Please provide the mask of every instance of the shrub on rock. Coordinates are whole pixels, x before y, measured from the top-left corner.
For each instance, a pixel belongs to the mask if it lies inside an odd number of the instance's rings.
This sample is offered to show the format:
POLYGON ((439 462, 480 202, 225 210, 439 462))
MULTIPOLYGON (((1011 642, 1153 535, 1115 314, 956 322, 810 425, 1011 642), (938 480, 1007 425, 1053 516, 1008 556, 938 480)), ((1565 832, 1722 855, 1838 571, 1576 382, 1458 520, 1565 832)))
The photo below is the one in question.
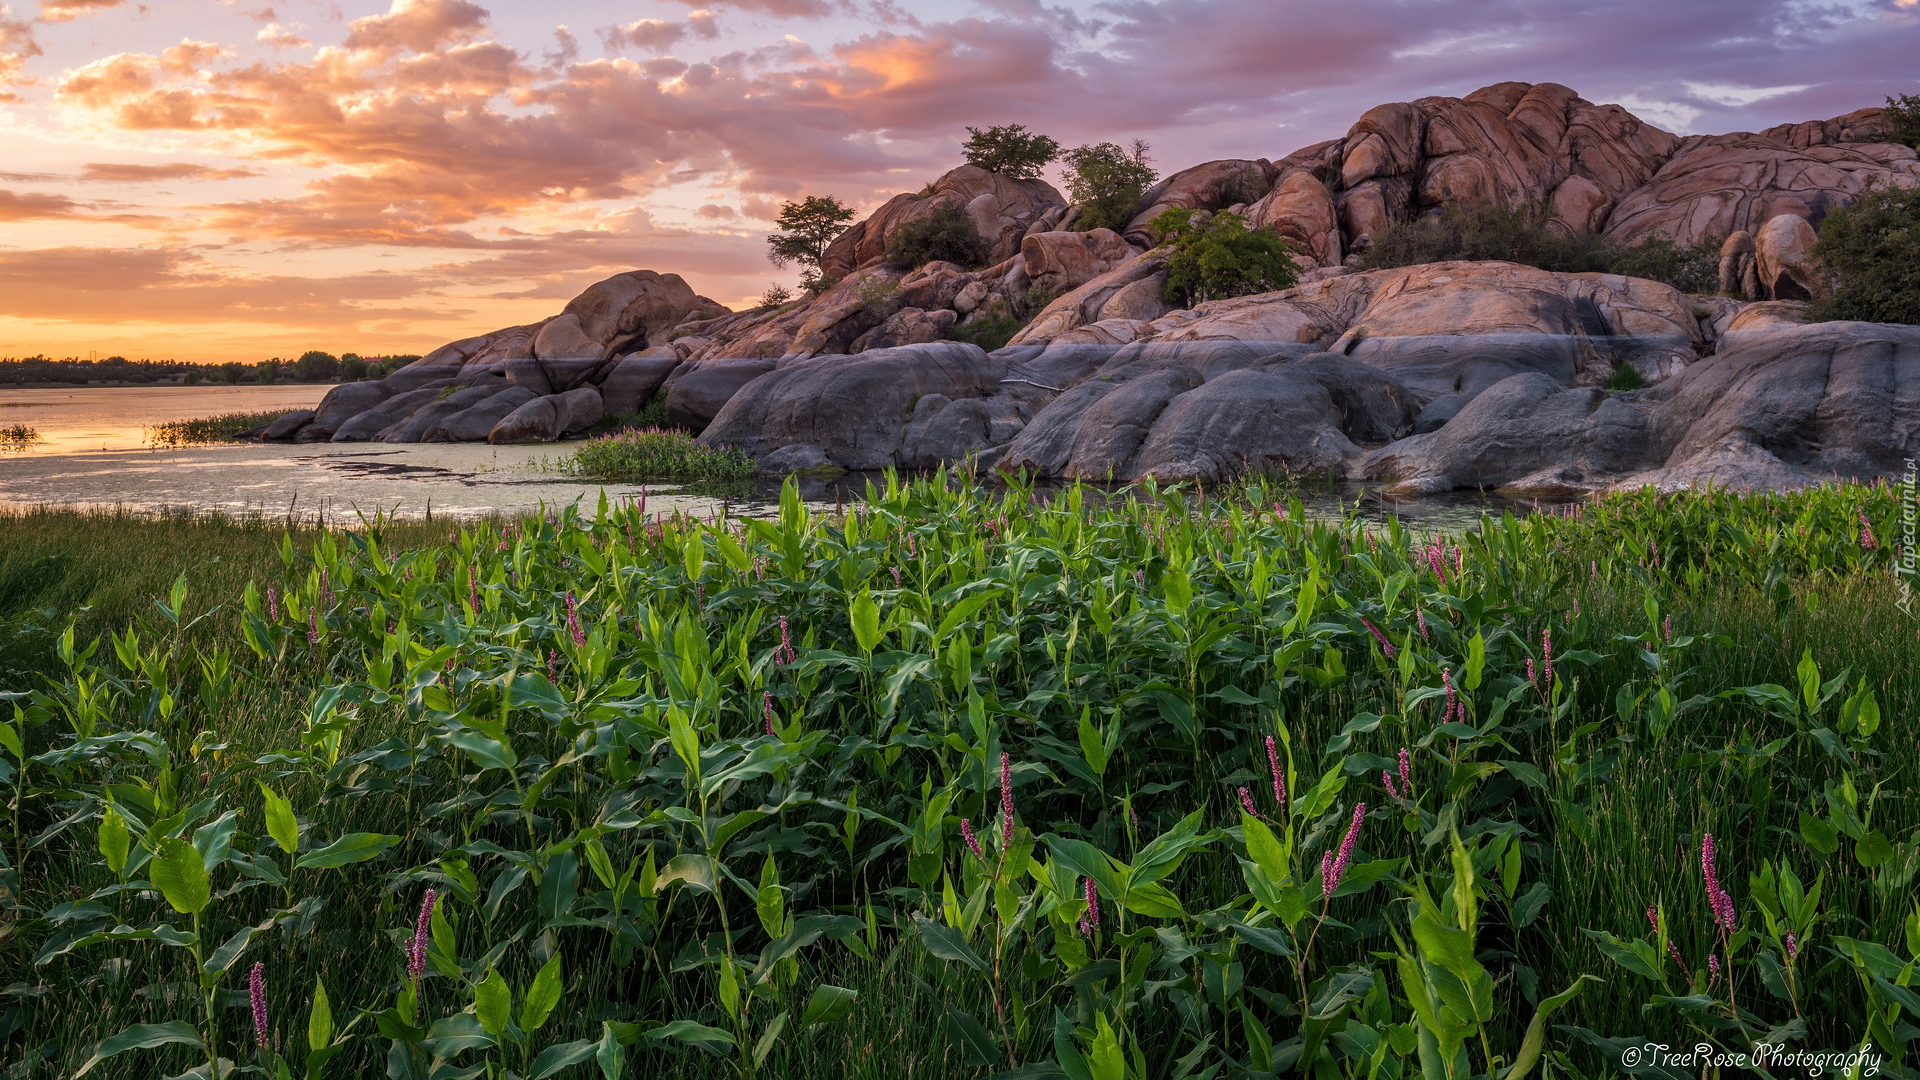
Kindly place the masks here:
POLYGON ((1657 235, 1630 244, 1586 233, 1572 234, 1548 226, 1550 214, 1546 206, 1474 205, 1448 207, 1439 213, 1392 224, 1376 234, 1358 262, 1359 269, 1386 269, 1448 261, 1507 261, 1560 273, 1613 273, 1660 281, 1688 293, 1712 292, 1717 288, 1720 253, 1719 240, 1684 246, 1657 235))
POLYGON ((1080 146, 1065 154, 1066 170, 1065 179, 1070 197, 1080 211, 1072 226, 1082 232, 1102 228, 1122 230, 1131 219, 1145 191, 1158 178, 1147 159, 1148 144, 1137 139, 1129 150, 1111 142, 1080 146))
POLYGON ((1158 243, 1167 253, 1168 278, 1164 294, 1169 302, 1184 306, 1206 301, 1281 290, 1294 286, 1298 275, 1290 244, 1271 232, 1251 230, 1242 216, 1224 211, 1210 215, 1187 209, 1169 209, 1156 216, 1150 226, 1158 243))
POLYGON ((912 270, 933 261, 952 262, 971 269, 984 265, 992 250, 967 211, 957 206, 944 206, 927 215, 900 225, 888 239, 885 255, 885 265, 896 270, 912 270))
POLYGON ((1871 322, 1920 324, 1920 262, 1914 255, 1920 248, 1920 189, 1888 187, 1868 192, 1852 205, 1833 210, 1825 217, 1813 254, 1824 263, 1836 282, 1830 292, 1815 301, 1809 312, 1809 321, 1856 320, 1871 322))
POLYGON ((969 137, 963 144, 963 152, 968 164, 1017 180, 1033 180, 1040 177, 1040 169, 1060 156, 1060 147, 1057 141, 1043 134, 1028 132, 1023 125, 1013 124, 990 127, 984 130, 968 126, 969 137))

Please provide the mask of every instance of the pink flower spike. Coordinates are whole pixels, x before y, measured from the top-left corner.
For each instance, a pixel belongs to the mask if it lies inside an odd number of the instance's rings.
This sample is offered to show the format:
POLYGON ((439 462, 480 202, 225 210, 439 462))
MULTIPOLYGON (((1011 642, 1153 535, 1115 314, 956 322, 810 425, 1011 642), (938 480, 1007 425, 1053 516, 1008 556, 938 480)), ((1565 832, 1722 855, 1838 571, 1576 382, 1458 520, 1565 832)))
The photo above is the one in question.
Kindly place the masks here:
POLYGON ((1237 790, 1244 811, 1250 816, 1256 817, 1260 816, 1246 787, 1240 786, 1237 790))
POLYGON ((1659 933, 1660 929, 1660 922, 1657 907, 1650 904, 1646 910, 1646 916, 1655 933, 1659 933))
POLYGON ((1731 899, 1720 883, 1715 865, 1716 845, 1711 833, 1703 835, 1701 847, 1701 865, 1711 910, 1716 924, 1727 934, 1733 934, 1736 916, 1731 899))
POLYGON ((1363 615, 1360 620, 1365 627, 1379 643, 1387 659, 1394 659, 1397 650, 1382 632, 1363 615))
POLYGON ((1543 628, 1542 635, 1542 645, 1544 676, 1546 683, 1549 688, 1554 684, 1554 673, 1551 634, 1550 628, 1543 628))
POLYGON ((1399 751, 1398 760, 1398 766, 1401 785, 1406 797, 1411 798, 1412 785, 1410 775, 1410 751, 1404 747, 1399 751))
POLYGON ((1395 788, 1392 774, 1386 770, 1382 770, 1380 776, 1384 789, 1391 798, 1399 799, 1399 795, 1395 788))
POLYGON ((415 932, 407 950, 409 979, 417 984, 423 973, 426 965, 427 945, 432 914, 437 895, 435 889, 429 888, 424 895, 417 919, 415 932))
POLYGON ((1430 640, 1430 634, 1428 630, 1423 610, 1417 610, 1417 623, 1419 632, 1423 640, 1430 640))
POLYGON ((567 612, 567 624, 570 637, 576 648, 584 647, 588 641, 579 620, 576 601, 572 593, 568 592, 565 597, 567 612))
POLYGON ((269 621, 276 623, 280 620, 279 612, 278 595, 276 588, 271 587, 267 588, 267 602, 269 621))
POLYGON ((1337 857, 1333 857, 1330 862, 1323 856, 1323 896, 1330 897, 1336 890, 1350 864, 1358 833, 1364 819, 1366 804, 1362 802, 1356 804, 1348 829, 1342 840, 1337 857))
POLYGON ((1097 933, 1099 928, 1099 914, 1098 899, 1095 884, 1091 878, 1084 878, 1084 889, 1087 908, 1085 919, 1089 930, 1089 934, 1097 933))
POLYGON ((1287 802, 1287 794, 1284 773, 1278 760, 1277 751, 1274 736, 1267 736, 1265 742, 1272 780, 1275 803, 1278 808, 1284 809, 1287 802))
POLYGON ((1785 940, 1786 947, 1789 963, 1792 963, 1797 957, 1798 948, 1796 938, 1792 931, 1788 931, 1785 940))
POLYGON ((252 966, 249 977, 249 998, 257 1042, 263 1048, 269 1040, 269 1025, 264 980, 264 962, 256 961, 252 966))
POLYGON ((763 691, 763 716, 766 732, 769 737, 777 737, 773 725, 774 711, 773 698, 770 691, 763 691))
POLYGON ((1003 845, 1011 844, 1014 827, 1014 803, 1012 794, 1010 754, 1003 751, 1001 756, 1002 818, 1003 845))
POLYGON ((968 819, 963 818, 961 822, 961 830, 965 842, 976 858, 985 861, 983 850, 968 819))

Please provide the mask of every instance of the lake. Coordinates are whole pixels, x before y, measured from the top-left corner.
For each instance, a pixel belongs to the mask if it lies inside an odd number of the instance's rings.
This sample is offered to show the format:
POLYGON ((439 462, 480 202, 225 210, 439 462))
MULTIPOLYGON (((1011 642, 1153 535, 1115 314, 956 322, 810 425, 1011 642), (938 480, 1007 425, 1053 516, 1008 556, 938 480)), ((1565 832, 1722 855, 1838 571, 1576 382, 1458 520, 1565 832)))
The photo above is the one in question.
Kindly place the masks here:
MULTIPOLYGON (((591 509, 603 489, 614 501, 640 498, 641 485, 572 482, 551 467, 571 450, 568 443, 538 445, 333 443, 303 444, 235 444, 166 449, 147 447, 144 430, 159 423, 225 414, 313 407, 328 386, 301 385, 264 387, 160 387, 0 390, 0 429, 20 422, 37 429, 42 439, 21 450, 0 452, 0 506, 59 505, 163 510, 186 509, 334 521, 380 512, 407 517, 470 518, 494 513, 516 514, 581 500, 591 509)), ((1360 515, 1376 521, 1394 515, 1418 529, 1456 531, 1473 526, 1483 513, 1528 512, 1532 506, 1470 492, 1412 500, 1382 500, 1358 485, 1308 486, 1300 494, 1311 516, 1334 519, 1358 502, 1360 515)), ((749 498, 730 500, 675 494, 672 485, 650 485, 649 510, 684 511, 704 517, 719 512, 756 516, 773 511, 780 481, 763 479, 749 498)), ((809 503, 826 509, 858 499, 874 476, 850 475, 828 482, 803 482, 802 493, 809 503)))

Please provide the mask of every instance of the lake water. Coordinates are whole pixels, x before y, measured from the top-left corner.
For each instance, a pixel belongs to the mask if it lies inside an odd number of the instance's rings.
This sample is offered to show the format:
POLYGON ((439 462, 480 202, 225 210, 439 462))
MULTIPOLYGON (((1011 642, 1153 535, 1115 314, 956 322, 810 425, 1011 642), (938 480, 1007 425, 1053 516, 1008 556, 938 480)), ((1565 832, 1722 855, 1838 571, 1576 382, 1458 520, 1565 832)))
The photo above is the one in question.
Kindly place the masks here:
MULTIPOLYGON (((0 450, 0 506, 63 505, 147 510, 186 509, 334 521, 380 512, 412 518, 516 514, 581 500, 591 510, 603 489, 613 501, 640 498, 641 486, 572 482, 550 466, 570 452, 569 445, 499 446, 484 444, 236 444, 167 449, 148 448, 144 430, 159 423, 233 413, 311 408, 329 388, 304 385, 265 387, 187 387, 0 390, 0 430, 19 423, 35 428, 42 438, 17 450, 0 450)), ((1415 529, 1455 531, 1473 526, 1483 513, 1532 507, 1476 494, 1392 501, 1369 497, 1357 486, 1308 488, 1300 496, 1313 516, 1333 519, 1358 503, 1361 515, 1377 521, 1396 515, 1415 529)), ((673 493, 671 485, 651 485, 648 510, 758 515, 768 513, 777 501, 779 481, 763 481, 751 498, 726 501, 673 493)), ((815 506, 830 507, 858 500, 872 477, 852 475, 830 482, 803 482, 802 495, 815 506)))

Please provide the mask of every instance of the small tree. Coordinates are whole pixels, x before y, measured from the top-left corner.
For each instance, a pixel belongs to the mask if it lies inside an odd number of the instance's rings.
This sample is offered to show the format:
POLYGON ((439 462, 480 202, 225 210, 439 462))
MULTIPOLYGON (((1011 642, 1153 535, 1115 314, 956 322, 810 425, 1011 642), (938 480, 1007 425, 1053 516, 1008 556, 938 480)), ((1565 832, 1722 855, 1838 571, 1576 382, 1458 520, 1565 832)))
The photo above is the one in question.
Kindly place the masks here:
POLYGON ((1297 268, 1290 257, 1293 248, 1273 232, 1250 229, 1241 215, 1223 212, 1206 215, 1199 211, 1175 208, 1159 213, 1149 224, 1159 246, 1167 252, 1169 277, 1164 293, 1169 302, 1189 307, 1194 303, 1286 289, 1297 281, 1297 268))
POLYGON ((1903 94, 1896 97, 1888 97, 1886 107, 1888 118, 1892 125, 1892 140, 1920 150, 1920 95, 1903 94))
POLYGON ((1070 199, 1081 208, 1073 224, 1081 231, 1103 228, 1120 229, 1130 220, 1144 192, 1158 177, 1149 164, 1147 143, 1136 139, 1129 150, 1111 142, 1081 146, 1065 153, 1066 170, 1065 177, 1070 199))
POLYGON ((991 254, 991 246, 981 234, 970 215, 958 206, 946 205, 936 209, 931 213, 900 225, 889 235, 884 256, 886 265, 896 270, 911 270, 935 260, 951 262, 974 269, 985 264, 991 254))
POLYGON ((784 286, 774 282, 763 294, 759 302, 760 306, 764 308, 778 307, 787 303, 792 299, 792 292, 784 286))
POLYGON ((349 352, 342 355, 340 363, 339 378, 343 381, 357 381, 365 378, 368 372, 368 363, 357 354, 349 352))
POLYGON ((820 287, 819 267, 826 249, 844 230, 845 224, 853 218, 855 211, 832 196, 807 196, 800 203, 785 202, 776 220, 777 231, 768 237, 769 259, 777 267, 783 268, 793 261, 803 266, 803 285, 812 291, 820 287))
POLYGON ((302 381, 312 382, 325 381, 334 377, 340 367, 340 362, 334 355, 318 350, 311 350, 302 354, 292 365, 293 376, 302 381))
POLYGON ((1028 132, 1024 125, 1013 124, 990 127, 984 130, 968 126, 969 137, 963 144, 963 154, 969 164, 1017 180, 1033 180, 1039 177, 1041 168, 1060 157, 1061 147, 1057 141, 1046 135, 1028 132))
POLYGON ((1864 193, 1854 204, 1832 210, 1825 216, 1813 253, 1835 277, 1835 287, 1814 302, 1808 316, 1815 321, 1842 320, 1920 324, 1920 262, 1913 254, 1920 249, 1920 189, 1883 187, 1864 193))

